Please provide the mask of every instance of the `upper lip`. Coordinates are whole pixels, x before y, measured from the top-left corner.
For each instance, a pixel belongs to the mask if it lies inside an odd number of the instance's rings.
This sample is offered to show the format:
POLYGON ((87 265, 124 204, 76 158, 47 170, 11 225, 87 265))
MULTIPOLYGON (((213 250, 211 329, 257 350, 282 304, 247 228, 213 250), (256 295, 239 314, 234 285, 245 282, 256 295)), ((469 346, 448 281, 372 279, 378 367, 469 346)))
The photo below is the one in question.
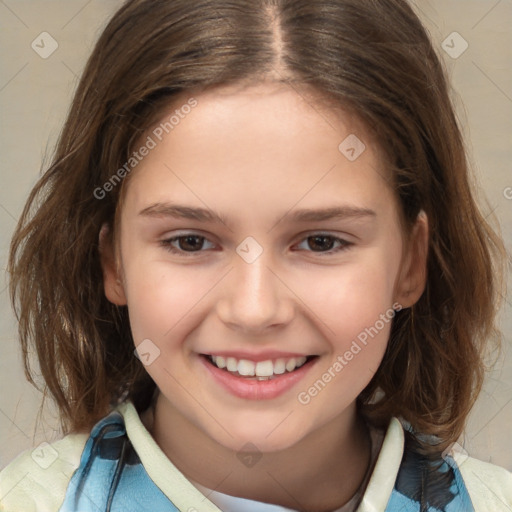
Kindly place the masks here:
POLYGON ((244 359, 256 362, 269 360, 282 359, 287 359, 313 356, 315 354, 304 354, 279 351, 269 351, 254 353, 242 351, 227 350, 229 351, 221 351, 203 352, 200 354, 211 356, 233 357, 238 360, 244 359))

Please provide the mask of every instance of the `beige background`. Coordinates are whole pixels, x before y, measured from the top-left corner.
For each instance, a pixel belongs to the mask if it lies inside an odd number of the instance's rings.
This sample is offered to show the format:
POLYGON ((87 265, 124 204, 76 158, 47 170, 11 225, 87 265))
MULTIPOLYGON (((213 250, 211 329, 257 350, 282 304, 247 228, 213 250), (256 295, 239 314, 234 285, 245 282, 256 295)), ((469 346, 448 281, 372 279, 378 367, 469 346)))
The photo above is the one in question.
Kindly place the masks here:
MULTIPOLYGON (((0 159, 0 265, 5 269, 9 240, 30 189, 36 181, 46 147, 51 148, 57 137, 79 75, 86 59, 108 16, 121 3, 117 0, 0 0, 0 44, 2 60, 0 79, 1 136, 0 159), (30 45, 43 32, 48 32, 58 42, 58 49, 46 59, 41 58, 30 45)), ((484 209, 487 214, 493 212, 499 220, 509 253, 512 247, 512 0, 415 0, 417 10, 430 32, 452 78, 459 117, 464 125, 477 176, 488 202, 484 209), (444 40, 458 54, 466 41, 469 46, 463 54, 454 60, 443 49, 444 40)), ((14 317, 11 311, 6 288, 7 281, 4 272, 0 281, 0 469, 23 450, 58 437, 54 411, 46 409, 44 428, 34 428, 41 395, 25 381, 22 370, 14 317)), ((471 455, 512 469, 512 453, 510 442, 512 426, 512 302, 509 298, 500 317, 505 339, 503 355, 494 371, 488 375, 484 391, 472 413, 465 438, 460 441, 471 455)))

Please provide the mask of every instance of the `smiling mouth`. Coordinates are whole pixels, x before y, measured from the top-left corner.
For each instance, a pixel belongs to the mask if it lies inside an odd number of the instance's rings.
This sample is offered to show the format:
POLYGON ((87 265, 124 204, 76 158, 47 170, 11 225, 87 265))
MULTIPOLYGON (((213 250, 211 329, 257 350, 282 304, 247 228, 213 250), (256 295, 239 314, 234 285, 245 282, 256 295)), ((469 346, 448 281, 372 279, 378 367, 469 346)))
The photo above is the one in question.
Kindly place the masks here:
POLYGON ((286 358, 271 359, 263 361, 256 362, 245 359, 237 359, 233 357, 225 357, 206 354, 199 354, 207 360, 209 364, 234 376, 250 380, 272 380, 288 374, 292 373, 318 357, 317 355, 286 358))

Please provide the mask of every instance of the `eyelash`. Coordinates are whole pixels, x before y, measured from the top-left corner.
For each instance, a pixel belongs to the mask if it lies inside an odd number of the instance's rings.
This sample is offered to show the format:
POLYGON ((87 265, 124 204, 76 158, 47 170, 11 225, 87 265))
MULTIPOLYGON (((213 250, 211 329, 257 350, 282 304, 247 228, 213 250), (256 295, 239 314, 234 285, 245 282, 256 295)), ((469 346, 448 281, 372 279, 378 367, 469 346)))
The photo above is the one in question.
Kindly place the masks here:
MULTIPOLYGON (((184 238, 193 237, 207 241, 207 238, 196 233, 187 233, 160 241, 160 243, 168 252, 185 257, 194 257, 194 255, 203 252, 203 250, 191 251, 186 251, 178 249, 171 245, 172 243, 184 238)), ((343 239, 327 233, 317 232, 319 233, 314 233, 302 239, 301 242, 309 239, 310 238, 323 237, 332 239, 335 242, 340 242, 341 244, 339 247, 325 251, 306 251, 312 253, 321 255, 324 254, 332 255, 349 249, 354 244, 343 239)))

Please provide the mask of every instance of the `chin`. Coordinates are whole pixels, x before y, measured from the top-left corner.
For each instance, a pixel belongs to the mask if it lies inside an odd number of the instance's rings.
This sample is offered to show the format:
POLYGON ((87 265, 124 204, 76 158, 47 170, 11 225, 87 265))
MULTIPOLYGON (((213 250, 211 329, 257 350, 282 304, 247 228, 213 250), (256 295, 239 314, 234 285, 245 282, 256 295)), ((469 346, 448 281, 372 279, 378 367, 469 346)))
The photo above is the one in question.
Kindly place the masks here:
MULTIPOLYGON (((275 422, 273 427, 265 426, 265 428, 248 428, 236 430, 228 429, 232 437, 224 435, 220 439, 216 436, 211 437, 226 448, 238 452, 246 445, 254 445, 258 452, 265 453, 277 452, 288 449, 297 443, 304 437, 303 433, 298 431, 298 429, 292 430, 293 426, 291 424, 288 428, 284 428, 280 424, 281 420, 275 422)), ((257 451, 248 446, 246 451, 257 451)))

